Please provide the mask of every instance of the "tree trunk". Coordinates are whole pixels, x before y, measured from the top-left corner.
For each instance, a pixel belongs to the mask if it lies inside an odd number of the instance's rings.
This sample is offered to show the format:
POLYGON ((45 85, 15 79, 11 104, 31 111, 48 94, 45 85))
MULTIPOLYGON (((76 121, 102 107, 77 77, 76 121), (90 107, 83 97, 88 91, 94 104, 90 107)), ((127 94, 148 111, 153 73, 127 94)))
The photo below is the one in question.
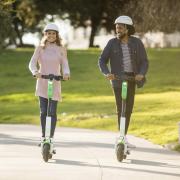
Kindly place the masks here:
POLYGON ((91 33, 89 41, 89 47, 94 47, 94 41, 95 35, 97 31, 97 28, 99 24, 97 20, 94 20, 92 17, 91 19, 91 24, 92 22, 91 29, 91 33))
POLYGON ((14 29, 16 33, 17 37, 19 40, 19 44, 16 46, 22 47, 24 44, 22 38, 22 34, 19 29, 18 27, 18 23, 14 22, 14 29))
POLYGON ((17 6, 18 2, 16 0, 12 5, 13 10, 12 13, 12 17, 13 21, 12 22, 14 26, 14 30, 16 34, 15 37, 16 35, 15 39, 17 38, 16 37, 19 39, 19 44, 17 44, 16 40, 14 41, 16 42, 15 46, 16 44, 16 48, 18 46, 23 46, 22 34, 21 31, 20 32, 18 25, 19 27, 20 21, 17 16, 17 6))

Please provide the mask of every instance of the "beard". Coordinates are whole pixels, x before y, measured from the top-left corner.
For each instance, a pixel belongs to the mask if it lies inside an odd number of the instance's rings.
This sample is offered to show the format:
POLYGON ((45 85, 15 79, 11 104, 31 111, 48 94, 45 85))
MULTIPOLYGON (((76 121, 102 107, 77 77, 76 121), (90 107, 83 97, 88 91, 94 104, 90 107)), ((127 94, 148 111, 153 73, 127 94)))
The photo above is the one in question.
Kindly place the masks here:
POLYGON ((121 39, 125 37, 126 35, 126 33, 124 32, 122 33, 117 33, 117 35, 116 35, 118 39, 121 39))

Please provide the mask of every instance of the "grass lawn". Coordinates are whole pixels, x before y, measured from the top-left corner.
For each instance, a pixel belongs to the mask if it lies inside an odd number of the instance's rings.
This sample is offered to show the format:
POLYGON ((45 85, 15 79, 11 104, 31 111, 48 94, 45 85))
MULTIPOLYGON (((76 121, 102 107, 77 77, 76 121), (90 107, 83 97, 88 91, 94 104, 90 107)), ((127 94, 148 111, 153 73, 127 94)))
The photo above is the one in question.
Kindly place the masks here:
MULTIPOLYGON (((161 144, 176 143, 178 142, 178 121, 180 121, 180 73, 179 69, 180 65, 180 49, 148 49, 148 55, 150 62, 150 67, 147 78, 148 79, 147 83, 143 89, 138 89, 135 101, 134 111, 132 117, 129 133, 146 138, 155 143, 161 144)), ((58 104, 58 125, 63 126, 79 127, 117 131, 115 106, 114 97, 109 83, 101 74, 97 66, 97 61, 101 50, 93 49, 89 50, 72 50, 68 51, 68 55, 71 72, 71 80, 68 82, 62 82, 63 102, 58 104)), ((38 101, 36 97, 34 97, 35 81, 32 77, 28 69, 28 64, 33 52, 33 49, 19 49, 15 50, 6 50, 0 52, 0 123, 24 123, 39 124, 39 114, 38 101)))

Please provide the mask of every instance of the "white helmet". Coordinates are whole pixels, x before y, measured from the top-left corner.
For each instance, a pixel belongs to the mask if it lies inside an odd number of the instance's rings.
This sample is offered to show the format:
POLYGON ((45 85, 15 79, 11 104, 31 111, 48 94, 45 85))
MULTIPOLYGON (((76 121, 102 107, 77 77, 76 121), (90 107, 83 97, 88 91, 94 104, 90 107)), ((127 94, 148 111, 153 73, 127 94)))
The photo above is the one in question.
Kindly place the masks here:
POLYGON ((50 23, 46 25, 43 31, 45 32, 49 30, 51 30, 59 32, 59 29, 57 25, 53 23, 50 23))
POLYGON ((117 23, 130 25, 132 26, 133 24, 132 19, 128 16, 119 16, 118 19, 117 17, 114 23, 115 24, 119 24, 117 23))

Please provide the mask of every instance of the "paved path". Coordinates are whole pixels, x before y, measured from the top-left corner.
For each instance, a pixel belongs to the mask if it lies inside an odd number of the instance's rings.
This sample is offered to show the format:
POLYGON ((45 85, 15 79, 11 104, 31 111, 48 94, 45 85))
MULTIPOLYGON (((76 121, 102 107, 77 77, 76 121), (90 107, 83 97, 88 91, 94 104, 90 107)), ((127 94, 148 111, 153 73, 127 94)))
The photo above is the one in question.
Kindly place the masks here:
POLYGON ((117 162, 114 150, 114 144, 117 133, 90 130, 66 128, 57 128, 55 140, 56 140, 56 146, 57 154, 53 156, 53 159, 46 163, 42 160, 40 149, 37 145, 39 141, 40 129, 38 126, 26 125, 0 125, 0 180, 81 180, 180 180, 180 154, 163 149, 161 146, 155 145, 142 139, 131 136, 129 136, 129 140, 132 144, 136 144, 137 148, 133 150, 126 160, 121 163, 117 162))

